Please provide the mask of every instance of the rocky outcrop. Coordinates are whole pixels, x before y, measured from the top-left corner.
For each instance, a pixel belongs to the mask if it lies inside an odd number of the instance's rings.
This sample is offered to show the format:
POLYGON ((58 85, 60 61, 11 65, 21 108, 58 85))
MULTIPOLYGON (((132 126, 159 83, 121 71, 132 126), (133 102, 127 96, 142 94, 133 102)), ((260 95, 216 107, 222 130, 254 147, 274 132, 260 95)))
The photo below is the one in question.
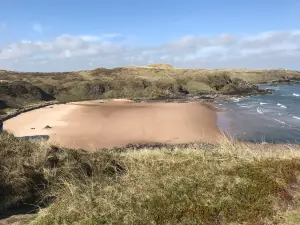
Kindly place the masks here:
POLYGON ((0 110, 3 109, 1 110, 8 108, 21 108, 26 104, 34 103, 37 102, 50 101, 55 99, 53 96, 44 91, 40 88, 27 82, 1 82, 0 85, 0 110))
POLYGON ((262 94, 266 94, 271 93, 270 90, 263 90, 258 88, 258 86, 257 86, 245 81, 238 78, 234 78, 236 79, 232 79, 230 83, 224 86, 221 91, 222 91, 223 94, 236 95, 247 95, 262 94))
POLYGON ((17 98, 27 98, 32 100, 36 100, 47 101, 54 100, 54 97, 42 90, 42 89, 27 82, 8 82, 4 83, 0 83, 0 98, 2 99, 8 97, 6 96, 17 98))
POLYGON ((209 86, 215 89, 219 94, 228 95, 248 95, 261 94, 265 94, 270 93, 270 90, 262 90, 258 88, 259 87, 255 85, 238 78, 231 78, 226 74, 221 74, 223 75, 219 75, 209 76, 207 81, 209 86))
POLYGON ((273 80, 268 83, 271 85, 289 85, 300 84, 300 78, 281 78, 283 79, 273 80))

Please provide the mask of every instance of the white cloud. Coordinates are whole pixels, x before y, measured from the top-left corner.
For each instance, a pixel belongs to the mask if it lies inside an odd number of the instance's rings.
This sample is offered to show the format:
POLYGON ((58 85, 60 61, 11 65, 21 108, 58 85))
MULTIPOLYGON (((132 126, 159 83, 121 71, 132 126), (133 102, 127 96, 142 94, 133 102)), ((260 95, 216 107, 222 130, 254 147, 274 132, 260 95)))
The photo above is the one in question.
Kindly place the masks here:
POLYGON ((123 44, 109 41, 109 37, 115 36, 106 34, 97 36, 89 35, 81 35, 77 36, 65 34, 49 40, 43 41, 35 41, 25 40, 5 46, 0 51, 0 69, 14 69, 28 71, 60 71, 86 69, 93 67, 114 67, 126 65, 146 65, 153 62, 162 63, 170 63, 177 67, 208 68, 277 68, 281 67, 285 68, 300 69, 298 60, 300 57, 300 30, 292 31, 275 31, 256 34, 249 36, 237 36, 229 34, 222 34, 214 36, 200 36, 188 35, 158 46, 144 46, 134 47, 127 44, 123 44))
POLYGON ((42 33, 43 31, 43 26, 41 25, 42 24, 36 23, 32 25, 32 29, 36 32, 38 33, 42 33))

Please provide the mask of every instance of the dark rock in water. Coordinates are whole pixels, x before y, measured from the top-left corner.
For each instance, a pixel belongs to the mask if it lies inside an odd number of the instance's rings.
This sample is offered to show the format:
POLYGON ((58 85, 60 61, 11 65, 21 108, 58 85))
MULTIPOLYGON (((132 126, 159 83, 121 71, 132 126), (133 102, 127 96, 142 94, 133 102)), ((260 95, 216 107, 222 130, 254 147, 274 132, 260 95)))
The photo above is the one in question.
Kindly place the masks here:
POLYGON ((51 129, 52 127, 48 125, 43 128, 45 129, 51 129))
POLYGON ((277 86, 278 85, 291 85, 300 84, 300 78, 281 78, 283 79, 273 80, 270 82, 268 83, 271 85, 277 86))

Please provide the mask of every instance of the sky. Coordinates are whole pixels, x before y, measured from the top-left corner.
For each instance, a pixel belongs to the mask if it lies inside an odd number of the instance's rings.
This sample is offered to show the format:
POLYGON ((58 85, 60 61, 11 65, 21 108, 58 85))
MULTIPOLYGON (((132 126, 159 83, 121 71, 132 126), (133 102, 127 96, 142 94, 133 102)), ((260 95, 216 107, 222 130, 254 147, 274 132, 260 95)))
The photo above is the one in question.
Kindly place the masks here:
POLYGON ((169 63, 176 67, 187 68, 228 68, 269 69, 283 68, 300 70, 300 0, 187 0, 183 1, 175 0, 68 0, 0 0, 0 69, 23 71, 67 71, 91 69, 98 67, 142 66, 154 63, 169 63))

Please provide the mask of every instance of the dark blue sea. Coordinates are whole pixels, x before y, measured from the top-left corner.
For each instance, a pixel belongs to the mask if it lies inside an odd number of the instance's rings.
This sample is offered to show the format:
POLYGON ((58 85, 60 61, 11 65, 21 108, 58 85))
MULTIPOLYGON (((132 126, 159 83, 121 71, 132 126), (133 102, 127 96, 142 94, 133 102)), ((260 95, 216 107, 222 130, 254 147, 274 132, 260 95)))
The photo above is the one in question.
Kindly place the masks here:
POLYGON ((217 105, 218 108, 224 108, 229 110, 225 112, 221 112, 218 121, 219 126, 234 139, 258 142, 287 143, 300 143, 300 85, 282 86, 276 86, 258 85, 262 88, 274 89, 273 94, 240 98, 233 98, 231 102, 217 105))

